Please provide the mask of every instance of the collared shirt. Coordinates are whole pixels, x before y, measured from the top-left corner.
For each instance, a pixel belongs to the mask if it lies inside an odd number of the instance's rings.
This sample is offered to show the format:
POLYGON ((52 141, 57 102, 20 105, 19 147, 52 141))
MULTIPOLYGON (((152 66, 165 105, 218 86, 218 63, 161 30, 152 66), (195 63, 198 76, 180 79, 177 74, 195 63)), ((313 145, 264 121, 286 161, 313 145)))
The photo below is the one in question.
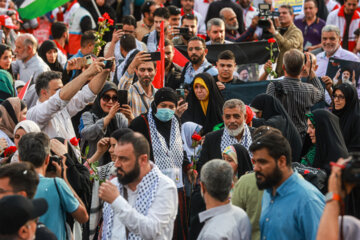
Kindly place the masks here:
POLYGON ((37 76, 43 72, 47 71, 51 71, 48 65, 36 54, 34 56, 25 63, 21 60, 17 60, 14 62, 12 62, 12 70, 14 75, 19 74, 20 75, 19 80, 21 80, 26 83, 26 82, 32 78, 36 81, 37 76))
POLYGON ((141 85, 139 81, 133 84, 134 74, 129 74, 127 70, 124 75, 120 78, 118 87, 119 89, 128 90, 128 98, 129 104, 132 109, 132 110, 134 117, 136 117, 143 113, 146 113, 150 107, 155 95, 156 90, 151 84, 152 91, 152 95, 150 96, 147 95, 141 85), (144 99, 144 103, 143 101, 142 99, 144 99))
POLYGON ((137 39, 140 41, 142 40, 145 35, 149 33, 155 29, 155 25, 154 24, 150 27, 144 23, 143 19, 137 22, 137 26, 135 30, 137 39))
MULTIPOLYGON (((195 71, 191 63, 188 66, 185 70, 184 81, 185 83, 190 84, 193 80, 196 75, 200 73, 203 73, 206 68, 212 64, 208 62, 206 58, 203 63, 202 62, 201 66, 196 70, 195 71)), ((213 76, 216 76, 218 73, 217 69, 213 66, 206 71, 206 72, 213 76)))
POLYGON ((31 120, 37 123, 42 131, 46 133, 50 138, 59 137, 66 139, 70 139, 76 136, 74 130, 71 120, 71 117, 75 116, 78 112, 85 108, 87 104, 94 102, 96 96, 90 89, 88 85, 85 85, 70 101, 66 101, 61 99, 59 95, 61 90, 59 90, 52 96, 47 100, 41 103, 38 101, 36 105, 28 110, 27 115, 26 114, 28 120, 31 120))
POLYGON ((317 19, 311 24, 309 25, 308 26, 305 18, 301 19, 298 19, 294 21, 295 26, 297 27, 302 31, 304 39, 303 48, 315 45, 321 43, 321 34, 322 28, 326 25, 325 21, 319 18, 315 18, 317 19))
MULTIPOLYGON (((280 81, 284 91, 286 93, 284 99, 279 99, 282 103, 284 107, 293 121, 300 134, 305 133, 307 128, 306 119, 305 114, 309 112, 311 107, 318 102, 324 98, 324 90, 320 81, 317 77, 309 80, 309 83, 304 83, 299 80, 301 79, 292 78, 288 77, 284 77, 284 79, 280 81)), ((269 83, 267 88, 266 93, 276 98, 275 85, 272 81, 271 83, 269 83)))
POLYGON ((262 200, 262 210, 260 219, 261 239, 292 240, 312 240, 316 238, 319 223, 325 204, 325 200, 323 195, 313 185, 302 178, 297 173, 293 173, 276 191, 275 196, 272 195, 272 189, 265 189, 262 200))
MULTIPOLYGON (((322 52, 316 55, 316 56, 318 68, 316 72, 316 75, 320 77, 324 76, 326 75, 327 67, 329 62, 329 58, 327 57, 325 52, 322 52)), ((353 53, 349 51, 344 49, 340 46, 339 46, 338 50, 331 56, 333 57, 344 60, 351 61, 360 62, 359 57, 358 57, 353 53)))
POLYGON ((200 213, 199 214, 199 219, 201 223, 206 222, 200 233, 197 239, 199 240, 224 239, 233 239, 242 240, 246 239, 251 240, 251 225, 248 217, 244 210, 229 203, 228 204, 209 209, 200 213))
MULTIPOLYGON (((127 239, 126 236, 125 225, 129 231, 138 234, 143 239, 172 239, 174 224, 178 207, 178 202, 177 189, 173 181, 161 173, 159 173, 159 179, 158 188, 155 195, 155 199, 150 207, 146 216, 143 215, 134 208, 139 192, 137 188, 134 192, 126 186, 128 193, 128 202, 122 196, 118 196, 111 205, 115 215, 112 230, 111 239, 127 239)), ((119 180, 115 178, 110 182, 115 183, 119 180)))

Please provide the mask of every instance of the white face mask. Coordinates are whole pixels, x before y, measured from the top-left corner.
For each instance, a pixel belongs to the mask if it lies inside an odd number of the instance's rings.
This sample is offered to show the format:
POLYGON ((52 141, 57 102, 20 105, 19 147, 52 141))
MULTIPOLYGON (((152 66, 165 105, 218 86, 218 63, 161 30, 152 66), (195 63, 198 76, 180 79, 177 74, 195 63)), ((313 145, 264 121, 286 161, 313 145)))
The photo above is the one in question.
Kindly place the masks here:
POLYGON ((228 128, 226 125, 227 132, 228 131, 230 136, 235 137, 242 133, 244 129, 244 124, 245 123, 241 124, 238 128, 233 130, 228 128))

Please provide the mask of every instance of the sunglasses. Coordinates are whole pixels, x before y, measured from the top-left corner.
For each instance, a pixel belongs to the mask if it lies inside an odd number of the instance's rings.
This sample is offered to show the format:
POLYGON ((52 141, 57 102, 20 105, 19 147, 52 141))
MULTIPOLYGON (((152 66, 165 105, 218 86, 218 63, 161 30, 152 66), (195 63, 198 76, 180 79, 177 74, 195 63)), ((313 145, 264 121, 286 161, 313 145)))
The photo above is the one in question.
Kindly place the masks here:
POLYGON ((112 102, 117 102, 118 101, 118 97, 116 96, 110 97, 112 96, 106 95, 105 94, 102 98, 104 102, 110 102, 108 101, 112 100, 112 102))

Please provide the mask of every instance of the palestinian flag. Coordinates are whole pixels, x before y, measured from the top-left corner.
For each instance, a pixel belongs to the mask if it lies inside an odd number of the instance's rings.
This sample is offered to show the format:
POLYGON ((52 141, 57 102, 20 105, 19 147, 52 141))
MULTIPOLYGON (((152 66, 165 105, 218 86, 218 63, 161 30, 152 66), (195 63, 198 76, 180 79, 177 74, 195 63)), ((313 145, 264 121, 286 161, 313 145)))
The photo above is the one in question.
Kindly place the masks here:
POLYGON ((18 11, 21 17, 21 19, 33 19, 44 15, 45 14, 62 5, 69 1, 70 0, 14 0, 15 3, 18 7, 18 11))

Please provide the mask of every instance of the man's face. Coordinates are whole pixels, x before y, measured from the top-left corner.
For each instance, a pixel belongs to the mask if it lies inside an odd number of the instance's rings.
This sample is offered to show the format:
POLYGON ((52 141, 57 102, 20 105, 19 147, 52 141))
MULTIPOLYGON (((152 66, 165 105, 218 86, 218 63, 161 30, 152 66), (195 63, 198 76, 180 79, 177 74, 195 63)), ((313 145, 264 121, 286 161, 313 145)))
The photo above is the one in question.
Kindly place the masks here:
POLYGON ((19 37, 15 42, 15 47, 16 45, 15 52, 16 58, 20 60, 26 60, 30 55, 28 51, 28 46, 24 45, 23 42, 23 38, 19 37))
POLYGON ((257 185, 260 190, 267 189, 277 185, 282 179, 283 175, 277 164, 276 160, 270 156, 267 149, 265 148, 253 152, 253 163, 256 180, 257 185))
POLYGON ((164 18, 156 16, 154 18, 154 25, 157 32, 160 33, 161 29, 161 22, 164 21, 164 29, 166 30, 169 24, 168 20, 164 18))
POLYGON ((169 25, 172 27, 178 27, 180 24, 181 15, 179 14, 177 15, 171 15, 169 21, 169 25))
POLYGON ((189 12, 193 10, 194 4, 194 0, 181 0, 181 5, 183 9, 185 12, 189 12))
POLYGON ((188 19, 184 19, 183 22, 182 27, 190 29, 189 30, 189 40, 192 37, 196 36, 197 30, 197 23, 195 19, 193 20, 188 19))
POLYGON ((349 81, 350 79, 351 74, 350 73, 349 71, 344 71, 342 74, 342 80, 345 81, 349 81))
POLYGON ((279 8, 279 14, 280 12, 279 21, 281 26, 283 27, 287 27, 291 24, 293 20, 292 16, 287 8, 279 8))
POLYGON ((129 25, 125 24, 123 26, 123 31, 125 34, 129 34, 135 37, 135 27, 133 25, 129 25))
POLYGON ((235 69, 235 61, 230 59, 229 60, 223 59, 219 59, 217 62, 217 67, 219 76, 224 80, 229 80, 233 78, 233 73, 235 69))
POLYGON ((323 32, 322 35, 322 47, 326 53, 326 55, 330 56, 334 54, 336 52, 340 45, 341 40, 339 36, 334 32, 323 32))
POLYGON ((358 4, 358 0, 346 0, 344 4, 344 10, 345 14, 352 15, 353 15, 355 11, 357 8, 358 4))
POLYGON ((227 11, 223 13, 225 14, 224 15, 225 25, 226 30, 238 30, 239 26, 236 14, 232 11, 227 11))
POLYGON ((137 69, 137 75, 139 79, 139 81, 141 85, 146 87, 150 86, 150 85, 154 79, 156 72, 153 62, 146 62, 141 64, 140 64, 137 69))
POLYGON ((0 0, 0 8, 5 8, 6 6, 6 4, 7 0, 0 0))
POLYGON ((215 43, 218 44, 223 44, 225 39, 225 26, 223 25, 220 26, 212 25, 209 31, 208 30, 208 35, 213 45, 215 43))
POLYGON ((244 80, 247 81, 249 77, 248 71, 249 70, 246 69, 242 70, 239 74, 239 76, 240 80, 244 80))
POLYGON ((0 199, 6 196, 17 194, 13 191, 13 187, 9 184, 10 180, 9 176, 4 178, 0 178, 0 199))
POLYGON ((63 84, 61 79, 54 79, 49 82, 48 91, 47 90, 48 94, 48 98, 49 98, 54 95, 57 91, 63 87, 63 84))
POLYGON ((226 108, 224 109, 223 118, 224 123, 226 127, 230 130, 235 130, 240 128, 243 126, 245 118, 245 115, 241 110, 239 106, 237 106, 233 108, 226 108))
POLYGON ((173 46, 169 45, 167 47, 166 45, 164 52, 165 50, 165 66, 169 66, 172 63, 174 55, 173 46))
POLYGON ((206 54, 206 50, 203 45, 201 41, 197 40, 193 40, 195 41, 190 41, 188 44, 188 55, 192 64, 197 64, 202 63, 205 59, 206 54))
POLYGON ((240 0, 239 2, 241 6, 241 7, 245 9, 249 7, 251 3, 251 0, 240 0))
POLYGON ((117 175, 118 179, 121 184, 126 185, 133 182, 138 179, 140 174, 140 170, 139 159, 137 159, 135 155, 133 145, 130 143, 129 143, 121 145, 122 144, 116 144, 114 153, 116 157, 115 166, 117 169, 117 175))
POLYGON ((305 18, 308 19, 314 19, 316 16, 316 12, 317 14, 318 9, 315 5, 315 3, 311 1, 307 2, 305 2, 304 7, 305 18))

